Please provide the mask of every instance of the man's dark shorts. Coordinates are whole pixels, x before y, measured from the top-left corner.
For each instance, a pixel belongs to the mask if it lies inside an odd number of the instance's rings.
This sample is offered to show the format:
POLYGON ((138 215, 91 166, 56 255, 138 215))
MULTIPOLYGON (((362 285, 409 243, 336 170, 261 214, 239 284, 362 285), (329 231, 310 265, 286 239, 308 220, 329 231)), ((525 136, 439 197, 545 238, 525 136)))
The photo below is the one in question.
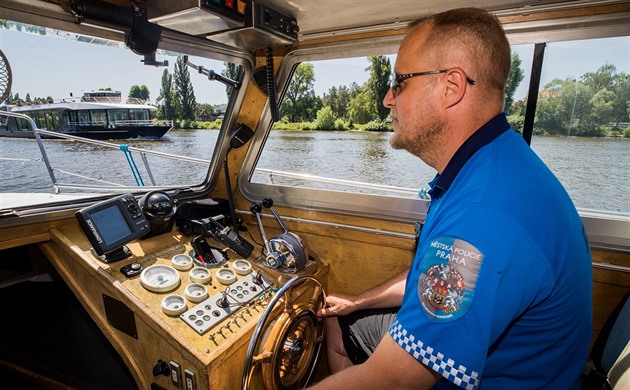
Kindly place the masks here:
POLYGON ((369 358, 388 331, 395 318, 399 308, 389 308, 385 309, 373 309, 357 311, 345 316, 339 316, 338 320, 342 334, 343 345, 351 361, 355 364, 360 364, 364 362, 369 358))

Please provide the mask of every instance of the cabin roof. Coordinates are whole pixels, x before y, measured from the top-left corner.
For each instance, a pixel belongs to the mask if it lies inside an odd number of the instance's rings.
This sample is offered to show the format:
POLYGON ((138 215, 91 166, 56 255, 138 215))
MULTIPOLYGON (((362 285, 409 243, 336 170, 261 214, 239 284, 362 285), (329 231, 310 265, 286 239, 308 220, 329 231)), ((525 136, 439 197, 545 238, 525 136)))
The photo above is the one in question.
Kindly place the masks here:
MULTIPOLYGON (((598 36, 617 36, 627 34, 627 26, 630 21, 630 4, 625 0, 479 0, 470 4, 455 0, 425 0, 421 1, 399 0, 374 1, 356 0, 343 2, 328 0, 313 1, 297 0, 256 0, 254 4, 261 5, 290 18, 295 18, 299 31, 294 34, 297 38, 278 38, 278 34, 265 31, 257 24, 255 28, 224 26, 225 18, 208 12, 202 0, 184 0, 176 2, 169 0, 154 0, 146 3, 148 22, 162 26, 164 30, 193 36, 195 46, 209 40, 228 47, 250 51, 261 47, 304 42, 322 38, 334 38, 356 34, 368 34, 380 31, 404 31, 409 22, 425 15, 450 9, 470 5, 486 9, 500 17, 509 36, 520 34, 520 38, 510 39, 511 43, 539 42, 542 38, 546 43, 555 40, 593 38, 598 36), (566 30, 569 25, 574 30, 570 36, 558 36, 560 30, 566 30), (582 30, 584 36, 576 36, 574 32, 582 30), (596 27, 597 33, 593 33, 592 27, 596 27), (524 35, 533 31, 535 35, 524 35)), ((81 23, 77 24, 76 16, 72 15, 65 0, 31 0, 27 5, 21 0, 4 0, 0 6, 0 12, 9 20, 47 26, 81 34, 122 41, 130 26, 115 25, 123 13, 128 16, 130 4, 128 0, 102 0, 112 6, 98 8, 99 12, 87 13, 81 23)), ((164 44, 165 36, 156 38, 164 44)), ((174 38, 181 43, 181 34, 174 38)))

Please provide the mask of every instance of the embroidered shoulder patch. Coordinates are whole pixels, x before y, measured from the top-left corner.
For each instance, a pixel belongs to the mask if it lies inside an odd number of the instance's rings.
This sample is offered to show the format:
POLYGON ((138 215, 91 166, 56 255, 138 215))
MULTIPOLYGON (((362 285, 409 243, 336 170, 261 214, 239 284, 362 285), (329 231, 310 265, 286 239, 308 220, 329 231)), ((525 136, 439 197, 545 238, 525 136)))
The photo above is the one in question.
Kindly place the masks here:
POLYGON ((418 297, 426 315, 434 322, 448 322, 459 318, 468 311, 473 299, 475 287, 483 255, 477 248, 463 240, 450 237, 440 237, 430 242, 429 247, 421 261, 420 268, 421 273, 418 282, 418 297))

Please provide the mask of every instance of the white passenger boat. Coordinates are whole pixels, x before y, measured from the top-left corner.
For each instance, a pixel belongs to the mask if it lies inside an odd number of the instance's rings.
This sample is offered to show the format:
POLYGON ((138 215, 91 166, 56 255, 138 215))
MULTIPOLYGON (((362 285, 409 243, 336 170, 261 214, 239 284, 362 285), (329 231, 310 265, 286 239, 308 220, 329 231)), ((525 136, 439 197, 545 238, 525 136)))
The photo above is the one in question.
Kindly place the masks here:
MULTIPOLYGON (((62 99, 39 104, 7 105, 0 107, 3 110, 26 115, 33 118, 39 128, 55 132, 93 139, 105 140, 111 139, 150 138, 159 139, 172 128, 172 120, 158 120, 154 118, 157 107, 140 102, 136 103, 123 102, 119 91, 94 91, 85 93, 83 97, 62 99)), ((0 137, 31 138, 35 137, 28 121, 15 117, 0 122, 0 137)))

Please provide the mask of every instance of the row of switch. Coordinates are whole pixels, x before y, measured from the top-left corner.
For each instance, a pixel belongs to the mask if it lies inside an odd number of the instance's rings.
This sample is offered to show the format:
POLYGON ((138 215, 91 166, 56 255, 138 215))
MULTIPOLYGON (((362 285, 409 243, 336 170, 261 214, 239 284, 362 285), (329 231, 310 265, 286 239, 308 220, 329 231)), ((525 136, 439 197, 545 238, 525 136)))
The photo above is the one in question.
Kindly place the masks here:
MULTIPOLYGON (((227 335, 223 333, 224 330, 228 330, 232 333, 235 333, 231 326, 231 325, 235 325, 241 327, 237 320, 239 319, 246 323, 245 315, 246 314, 253 318, 254 314, 251 313, 250 308, 251 307, 253 309, 260 313, 260 311, 257 306, 264 308, 270 299, 273 295, 273 291, 269 290, 256 299, 251 301, 248 306, 250 306, 245 308, 237 314, 233 314, 231 319, 224 325, 218 328, 212 333, 208 337, 209 340, 213 341, 215 345, 218 345, 217 336, 220 335, 225 339, 227 339, 227 335)), ((206 352, 210 352, 207 349, 206 352)))
MULTIPOLYGON (((194 372, 188 369, 184 369, 184 377, 182 378, 181 365, 173 360, 168 363, 159 359, 153 369, 153 375, 156 376, 162 375, 166 376, 170 376, 172 385, 179 389, 184 385, 184 390, 196 390, 196 376, 194 372)), ((153 384, 152 389, 160 389, 157 385, 153 384)))
POLYGON ((244 0, 210 0, 206 3, 214 5, 230 10, 238 12, 238 14, 243 15, 245 14, 247 6, 247 2, 244 0))

